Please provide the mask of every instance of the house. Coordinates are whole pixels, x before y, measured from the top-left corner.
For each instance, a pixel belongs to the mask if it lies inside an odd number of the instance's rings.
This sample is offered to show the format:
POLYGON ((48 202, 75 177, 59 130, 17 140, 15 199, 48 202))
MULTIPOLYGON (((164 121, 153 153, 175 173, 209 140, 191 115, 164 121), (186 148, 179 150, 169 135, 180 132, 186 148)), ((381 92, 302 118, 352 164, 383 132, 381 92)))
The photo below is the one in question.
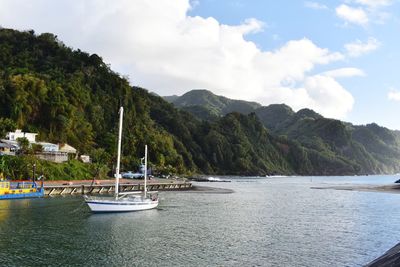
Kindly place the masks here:
POLYGON ((22 132, 22 130, 18 129, 17 128, 15 132, 8 132, 6 136, 7 139, 11 141, 17 141, 18 138, 25 138, 31 143, 35 143, 36 141, 36 136, 39 134, 35 133, 32 133, 22 132))
MULTIPOLYGON (((0 143, 0 152, 11 155, 15 155, 17 150, 19 150, 17 138, 26 138, 31 145, 34 144, 41 146, 41 151, 36 151, 35 154, 36 157, 41 159, 59 163, 67 161, 69 160, 68 154, 77 154, 77 150, 71 146, 67 144, 55 144, 47 142, 36 142, 37 133, 33 133, 23 132, 19 128, 14 132, 9 132, 6 136, 7 139, 2 139, 0 143)), ((86 159, 90 162, 90 158, 86 159)))
POLYGON ((39 145, 43 148, 41 152, 36 152, 35 155, 38 158, 58 163, 60 163, 68 161, 68 153, 63 151, 60 151, 59 146, 58 144, 55 144, 47 142, 36 142, 35 144, 39 145))
POLYGON ((17 146, 13 145, 8 143, 0 142, 0 156, 1 154, 8 155, 15 155, 16 149, 17 151, 17 146))

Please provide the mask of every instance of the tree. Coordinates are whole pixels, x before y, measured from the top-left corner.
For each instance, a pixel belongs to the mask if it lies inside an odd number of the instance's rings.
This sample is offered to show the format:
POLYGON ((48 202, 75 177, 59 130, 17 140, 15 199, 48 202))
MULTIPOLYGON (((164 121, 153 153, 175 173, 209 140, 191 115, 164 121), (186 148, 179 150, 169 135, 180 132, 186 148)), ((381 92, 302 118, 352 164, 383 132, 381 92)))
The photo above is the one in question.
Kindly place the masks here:
POLYGON ((16 123, 12 120, 8 118, 1 118, 0 116, 0 138, 4 138, 7 132, 9 132, 15 130, 17 127, 16 123))
POLYGON ((7 175, 9 173, 9 169, 8 165, 5 160, 4 157, 0 157, 0 181, 4 179, 7 175))
POLYGON ((105 178, 109 169, 107 166, 110 160, 110 157, 108 153, 102 148, 97 148, 99 149, 92 149, 91 153, 90 153, 92 160, 92 168, 94 172, 94 176, 93 179, 98 179, 105 178))
POLYGON ((42 152, 43 150, 43 146, 39 144, 32 144, 31 147, 32 145, 32 150, 34 153, 38 152, 42 152))
POLYGON ((30 143, 28 139, 24 137, 19 137, 21 138, 17 138, 17 142, 19 147, 20 152, 23 154, 28 154, 30 151, 30 143))

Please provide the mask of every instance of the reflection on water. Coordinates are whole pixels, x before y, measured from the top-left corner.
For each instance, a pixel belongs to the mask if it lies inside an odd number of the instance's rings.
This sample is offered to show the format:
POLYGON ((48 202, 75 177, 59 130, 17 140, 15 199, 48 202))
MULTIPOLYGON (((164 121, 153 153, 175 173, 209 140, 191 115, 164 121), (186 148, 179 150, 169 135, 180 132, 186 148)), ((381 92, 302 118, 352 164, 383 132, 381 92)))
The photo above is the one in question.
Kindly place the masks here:
POLYGON ((11 201, 5 200, 4 201, 0 201, 0 223, 6 219, 7 218, 11 208, 10 207, 11 201))
POLYGON ((341 177, 337 179, 326 177, 301 177, 244 179, 231 177, 232 183, 200 184, 233 189, 235 194, 221 194, 162 192, 159 209, 131 213, 91 214, 81 198, 77 197, 7 201, 0 201, 0 266, 38 265, 139 266, 145 265, 166 266, 324 266, 361 266, 386 250, 399 241, 400 195, 380 193, 326 190, 313 190, 309 187, 320 184, 356 182, 354 183, 384 183, 396 177, 341 177))

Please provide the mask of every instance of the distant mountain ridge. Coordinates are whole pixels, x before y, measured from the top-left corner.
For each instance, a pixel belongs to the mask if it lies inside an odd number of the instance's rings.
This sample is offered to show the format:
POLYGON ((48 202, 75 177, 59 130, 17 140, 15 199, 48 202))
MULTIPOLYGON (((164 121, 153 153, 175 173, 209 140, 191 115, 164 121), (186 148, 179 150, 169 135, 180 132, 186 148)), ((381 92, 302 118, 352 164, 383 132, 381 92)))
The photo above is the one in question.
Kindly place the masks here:
POLYGON ((400 136, 399 131, 393 131, 374 123, 359 126, 333 119, 326 118, 310 109, 303 109, 295 112, 288 106, 284 104, 273 104, 268 106, 252 105, 248 102, 229 99, 222 96, 218 96, 207 90, 197 90, 188 92, 182 96, 174 99, 173 104, 177 107, 186 110, 201 119, 210 119, 210 114, 217 116, 225 115, 220 103, 242 103, 247 109, 240 108, 236 109, 234 104, 224 111, 237 112, 245 114, 254 112, 262 124, 270 131, 273 136, 285 138, 289 141, 297 142, 311 153, 319 156, 323 155, 340 159, 352 165, 362 173, 376 173, 395 172, 399 169, 400 161, 400 136), (204 101, 204 99, 211 99, 214 101, 204 101), (192 110, 196 107, 196 112, 192 110))
POLYGON ((197 90, 192 90, 186 93, 181 96, 168 96, 162 97, 167 101, 174 104, 177 107, 188 111, 192 113, 196 116, 202 119, 208 119, 212 118, 221 117, 229 113, 234 112, 238 112, 244 114, 248 114, 261 107, 261 104, 254 102, 245 101, 241 100, 234 100, 227 98, 223 96, 218 96, 207 90, 203 89, 195 89, 197 90))

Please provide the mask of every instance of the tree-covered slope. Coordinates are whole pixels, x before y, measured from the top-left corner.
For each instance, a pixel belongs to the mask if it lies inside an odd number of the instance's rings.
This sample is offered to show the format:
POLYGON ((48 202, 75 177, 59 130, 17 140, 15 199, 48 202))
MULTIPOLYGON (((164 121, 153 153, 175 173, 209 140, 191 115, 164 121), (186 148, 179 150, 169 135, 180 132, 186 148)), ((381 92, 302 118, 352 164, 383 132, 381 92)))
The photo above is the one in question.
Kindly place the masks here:
POLYGON ((268 128, 268 129, 275 130, 279 125, 281 123, 293 116, 294 112, 290 107, 284 104, 272 104, 274 105, 270 105, 267 107, 261 107, 255 110, 255 112, 260 119, 264 126, 268 128))
MULTIPOLYGON (((289 142, 293 142, 304 150, 306 161, 303 166, 298 165, 296 169, 293 165, 300 156, 294 158, 291 165, 297 172, 318 174, 371 173, 395 173, 400 171, 400 137, 399 133, 374 124, 363 126, 357 126, 337 120, 325 118, 311 109, 304 109, 294 112, 289 106, 282 104, 274 104, 257 108, 254 111, 264 126, 271 131, 272 136, 285 138, 289 142)), ((212 116, 206 114, 211 114, 215 108, 209 109, 210 105, 198 102, 196 108, 181 108, 202 119, 213 120, 212 116)), ((214 95, 207 91, 197 91, 196 94, 199 99, 206 97, 226 102, 226 98, 214 95), (200 98, 199 93, 205 96, 200 98)), ((190 91, 185 95, 191 95, 190 91)), ((239 110, 232 110, 238 112, 239 110)))
MULTIPOLYGON (((80 153, 89 153, 96 162, 106 163, 112 167, 116 144, 116 132, 119 106, 125 106, 122 165, 126 169, 133 169, 143 154, 144 143, 149 145, 151 162, 159 171, 185 173, 189 172, 249 174, 268 173, 272 171, 287 173, 294 171, 284 167, 285 161, 278 157, 267 158, 260 149, 252 130, 254 118, 246 116, 220 118, 212 123, 203 123, 188 113, 178 110, 171 104, 141 88, 131 87, 127 81, 112 71, 99 56, 68 48, 52 34, 35 35, 33 31, 23 32, 7 29, 0 29, 0 121, 4 122, 0 127, 0 134, 18 127, 26 131, 39 132, 39 139, 57 143, 68 143, 77 148, 80 153), (228 122, 238 126, 238 130, 227 135, 226 127, 228 122), (211 136, 219 136, 215 141, 211 136), (216 149, 219 145, 221 154, 216 149)), ((276 154, 281 153, 275 149, 276 154)))

